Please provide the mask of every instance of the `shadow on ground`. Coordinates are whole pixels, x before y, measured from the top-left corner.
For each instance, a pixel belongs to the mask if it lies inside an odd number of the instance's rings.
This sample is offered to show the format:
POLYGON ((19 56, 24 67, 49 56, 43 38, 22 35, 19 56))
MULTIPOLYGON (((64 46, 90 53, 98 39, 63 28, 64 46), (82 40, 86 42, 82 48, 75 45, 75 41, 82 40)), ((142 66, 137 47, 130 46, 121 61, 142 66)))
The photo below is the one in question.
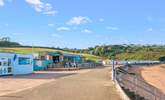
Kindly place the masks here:
POLYGON ((39 72, 41 73, 36 73, 25 75, 11 76, 6 76, 0 77, 0 79, 56 79, 62 77, 73 75, 78 73, 62 73, 48 72, 39 72))

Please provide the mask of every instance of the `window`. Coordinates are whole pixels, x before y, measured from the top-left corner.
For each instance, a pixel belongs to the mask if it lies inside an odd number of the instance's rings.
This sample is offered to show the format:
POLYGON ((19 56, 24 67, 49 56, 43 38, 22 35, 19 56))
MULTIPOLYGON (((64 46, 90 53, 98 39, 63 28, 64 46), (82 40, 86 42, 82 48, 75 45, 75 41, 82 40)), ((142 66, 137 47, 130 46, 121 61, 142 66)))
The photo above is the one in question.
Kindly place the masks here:
POLYGON ((0 60, 6 60, 6 58, 0 58, 0 60))
POLYGON ((10 67, 8 67, 8 73, 11 73, 12 72, 12 68, 10 67))
POLYGON ((11 65, 12 61, 11 63, 11 58, 9 58, 8 61, 8 66, 12 66, 11 65))
POLYGON ((0 58, 0 66, 11 66, 12 62, 11 63, 11 58, 6 58, 8 57, 4 58, 0 58))
POLYGON ((20 57, 19 58, 18 62, 20 66, 21 65, 25 65, 32 64, 30 62, 30 58, 20 57))
POLYGON ((6 61, 4 61, 3 64, 3 66, 8 66, 8 62, 6 61))

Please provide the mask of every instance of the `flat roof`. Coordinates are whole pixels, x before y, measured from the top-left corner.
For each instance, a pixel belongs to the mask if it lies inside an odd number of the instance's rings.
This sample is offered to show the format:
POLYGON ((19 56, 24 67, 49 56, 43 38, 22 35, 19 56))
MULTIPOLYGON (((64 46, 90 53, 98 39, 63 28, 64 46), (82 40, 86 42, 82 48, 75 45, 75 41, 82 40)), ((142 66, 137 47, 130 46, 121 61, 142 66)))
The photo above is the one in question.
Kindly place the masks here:
POLYGON ((48 55, 55 56, 60 56, 61 55, 69 57, 80 57, 82 55, 74 54, 65 53, 57 52, 49 52, 48 55))

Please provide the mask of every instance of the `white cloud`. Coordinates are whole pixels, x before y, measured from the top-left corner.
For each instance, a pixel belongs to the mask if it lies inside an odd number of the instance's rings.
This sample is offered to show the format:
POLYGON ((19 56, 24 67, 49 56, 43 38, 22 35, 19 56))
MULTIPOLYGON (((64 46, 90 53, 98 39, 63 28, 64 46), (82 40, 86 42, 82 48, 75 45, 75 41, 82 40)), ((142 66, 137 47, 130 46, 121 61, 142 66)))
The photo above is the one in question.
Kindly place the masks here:
POLYGON ((102 18, 99 19, 100 22, 104 22, 104 19, 102 18))
POLYGON ((34 9, 38 12, 41 12, 44 8, 44 3, 39 0, 24 0, 35 8, 34 9))
POLYGON ((116 30, 120 30, 119 29, 118 27, 107 26, 109 27, 106 27, 106 29, 114 31, 116 30))
POLYGON ((92 31, 88 29, 85 29, 80 32, 84 33, 92 33, 92 31))
POLYGON ((0 0, 0 7, 3 7, 5 4, 5 2, 12 2, 14 0, 0 0))
POLYGON ((76 17, 74 17, 70 19, 67 23, 69 25, 79 25, 85 23, 91 22, 91 21, 88 17, 78 16, 76 17))
POLYGON ((60 27, 55 30, 60 31, 69 31, 71 29, 67 27, 60 27))
POLYGON ((57 13, 57 11, 53 9, 52 5, 49 3, 45 3, 40 0, 24 0, 29 4, 38 12, 42 12, 44 14, 49 15, 53 15, 57 13))
POLYGON ((51 23, 47 25, 50 27, 54 27, 55 25, 51 23))
POLYGON ((153 30, 153 28, 148 28, 147 30, 148 32, 152 32, 153 30))
POLYGON ((43 12, 43 14, 48 15, 54 15, 58 13, 57 11, 46 11, 48 12, 43 12))
POLYGON ((0 0, 0 6, 4 6, 4 0, 0 0))
POLYGON ((51 34, 52 37, 61 38, 61 35, 57 34, 53 33, 55 34, 51 34))

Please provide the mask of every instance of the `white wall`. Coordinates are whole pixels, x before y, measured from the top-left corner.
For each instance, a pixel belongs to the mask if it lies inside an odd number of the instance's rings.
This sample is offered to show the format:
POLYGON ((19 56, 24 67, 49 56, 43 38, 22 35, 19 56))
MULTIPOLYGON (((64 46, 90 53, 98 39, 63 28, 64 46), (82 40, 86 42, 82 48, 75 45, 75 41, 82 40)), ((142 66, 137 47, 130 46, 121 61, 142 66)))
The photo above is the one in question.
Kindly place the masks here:
POLYGON ((8 72, 8 68, 12 68, 13 66, 13 60, 12 62, 14 55, 13 53, 0 53, 0 63, 1 61, 0 70, 0 75, 9 75, 13 73, 9 71, 8 72), (3 65, 4 61, 5 62, 9 63, 8 60, 11 59, 10 65, 6 64, 8 65, 3 65), (4 58, 6 59, 1 59, 4 58))
POLYGON ((33 73, 33 55, 29 54, 24 55, 26 54, 22 54, 8 53, 0 53, 0 58, 11 58, 12 66, 11 64, 12 70, 12 74, 15 75, 24 74, 28 74, 33 73), (31 63, 27 65, 20 65, 18 62, 19 57, 23 57, 30 58, 30 61, 31 63), (16 58, 14 61, 14 57, 16 54, 16 58))
POLYGON ((13 53, 0 53, 0 57, 4 57, 13 58, 15 54, 13 53))
POLYGON ((13 75, 26 74, 34 73, 33 72, 33 56, 29 54, 30 55, 18 54, 17 53, 17 58, 14 63, 13 71, 13 75), (30 58, 31 63, 27 65, 20 65, 18 62, 19 57, 23 57, 30 58))

